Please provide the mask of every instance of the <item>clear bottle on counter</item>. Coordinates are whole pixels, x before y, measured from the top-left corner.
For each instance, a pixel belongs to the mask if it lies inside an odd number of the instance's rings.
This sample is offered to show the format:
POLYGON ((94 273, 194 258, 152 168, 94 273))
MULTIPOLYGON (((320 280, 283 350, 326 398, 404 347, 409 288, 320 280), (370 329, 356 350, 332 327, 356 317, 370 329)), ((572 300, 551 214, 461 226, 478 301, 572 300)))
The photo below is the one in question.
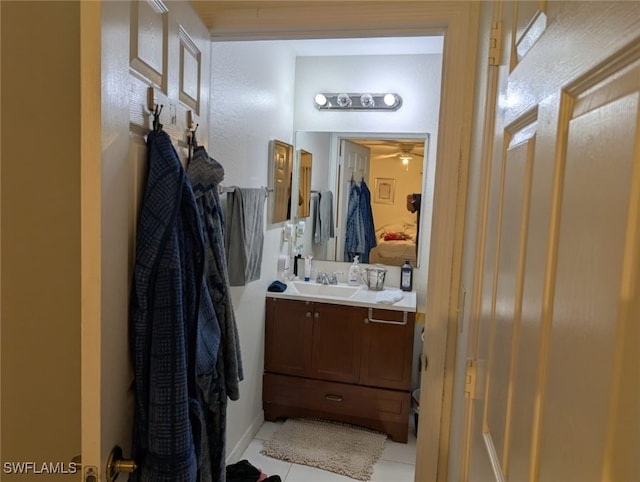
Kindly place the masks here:
POLYGON ((400 289, 403 291, 411 291, 412 289, 413 268, 411 264, 409 259, 406 259, 404 263, 401 268, 401 276, 400 289))

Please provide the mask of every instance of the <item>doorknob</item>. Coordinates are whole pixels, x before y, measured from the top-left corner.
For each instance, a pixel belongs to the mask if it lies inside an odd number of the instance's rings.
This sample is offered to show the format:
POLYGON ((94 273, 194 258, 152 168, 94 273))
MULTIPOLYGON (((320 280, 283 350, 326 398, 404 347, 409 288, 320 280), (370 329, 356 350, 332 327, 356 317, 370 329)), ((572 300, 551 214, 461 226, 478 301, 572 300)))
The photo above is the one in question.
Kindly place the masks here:
POLYGON ((134 472, 136 470, 137 466, 134 460, 123 458, 122 448, 116 445, 112 450, 108 458, 106 468, 106 478, 107 482, 111 482, 115 481, 121 472, 128 473, 134 472))

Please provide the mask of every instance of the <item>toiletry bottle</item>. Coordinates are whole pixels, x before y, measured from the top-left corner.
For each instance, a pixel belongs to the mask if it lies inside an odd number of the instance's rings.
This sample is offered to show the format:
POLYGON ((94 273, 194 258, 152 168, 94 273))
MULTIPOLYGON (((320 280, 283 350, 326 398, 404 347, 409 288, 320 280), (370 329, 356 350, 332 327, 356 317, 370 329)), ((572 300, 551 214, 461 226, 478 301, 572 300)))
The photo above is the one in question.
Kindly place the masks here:
POLYGON ((351 286, 358 286, 360 283, 360 276, 359 257, 360 256, 356 255, 352 264, 349 270, 348 279, 348 284, 351 286))
POLYGON ((302 255, 298 253, 298 254, 295 255, 294 260, 293 269, 293 273, 294 279, 298 279, 299 273, 298 275, 299 269, 299 262, 302 258, 302 255))
POLYGON ((304 275, 304 281, 310 281, 312 265, 312 256, 305 256, 304 275))
POLYGON ((413 268, 409 260, 407 258, 401 268, 401 280, 400 287, 402 291, 412 291, 412 282, 413 268))

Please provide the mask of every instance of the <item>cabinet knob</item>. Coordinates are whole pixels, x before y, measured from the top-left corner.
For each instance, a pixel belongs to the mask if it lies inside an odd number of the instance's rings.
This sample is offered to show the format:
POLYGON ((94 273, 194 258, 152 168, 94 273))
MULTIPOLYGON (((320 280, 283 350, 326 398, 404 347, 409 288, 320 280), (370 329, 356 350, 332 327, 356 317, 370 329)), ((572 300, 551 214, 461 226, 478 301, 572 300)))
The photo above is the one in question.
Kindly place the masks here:
POLYGON ((338 402, 338 403, 343 401, 343 397, 341 395, 335 394, 326 394, 325 397, 326 400, 334 402, 338 402))
POLYGON ((315 312, 314 314, 314 318, 318 319, 320 315, 319 312, 315 312))
POLYGON ((305 316, 308 318, 311 318, 312 315, 311 312, 307 311, 309 312, 306 312, 305 316))

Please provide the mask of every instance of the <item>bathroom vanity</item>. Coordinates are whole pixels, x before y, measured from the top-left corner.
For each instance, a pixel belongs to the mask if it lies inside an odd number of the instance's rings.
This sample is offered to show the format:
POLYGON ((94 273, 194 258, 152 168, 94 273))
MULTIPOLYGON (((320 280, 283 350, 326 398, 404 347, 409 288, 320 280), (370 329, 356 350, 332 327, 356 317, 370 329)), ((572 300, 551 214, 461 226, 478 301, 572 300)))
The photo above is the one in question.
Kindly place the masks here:
POLYGON ((408 433, 416 303, 414 292, 404 293, 403 299, 392 305, 376 303, 376 293, 364 287, 326 286, 313 283, 289 283, 284 293, 268 293, 266 300, 265 363, 263 390, 263 403, 266 420, 273 421, 281 417, 314 417, 352 423, 388 433, 395 442, 406 442, 408 433))

